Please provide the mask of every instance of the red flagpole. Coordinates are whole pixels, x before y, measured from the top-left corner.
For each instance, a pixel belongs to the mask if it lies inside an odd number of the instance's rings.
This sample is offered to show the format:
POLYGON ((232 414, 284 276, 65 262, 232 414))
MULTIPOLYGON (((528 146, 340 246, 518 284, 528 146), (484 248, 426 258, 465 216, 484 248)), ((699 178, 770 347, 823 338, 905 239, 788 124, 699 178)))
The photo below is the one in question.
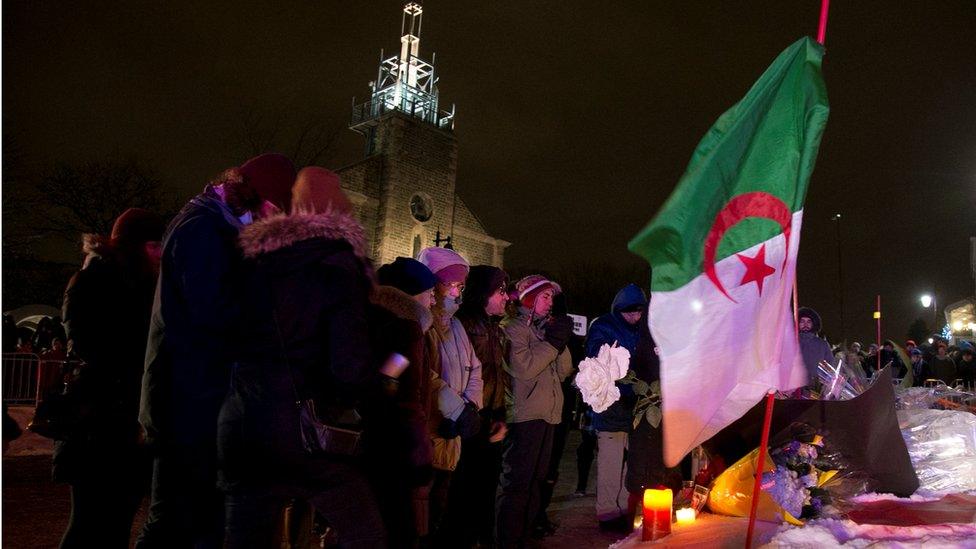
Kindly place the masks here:
POLYGON ((765 459, 768 447, 768 442, 771 426, 771 420, 774 401, 774 391, 770 390, 767 394, 766 399, 766 404, 764 421, 762 434, 755 474, 755 479, 745 547, 751 549, 756 517, 759 496, 761 488, 761 482, 765 459))
POLYGON ((881 299, 880 295, 877 295, 876 308, 875 314, 877 335, 877 362, 876 371, 880 371, 881 367, 881 356, 880 352, 881 348, 881 299))
POLYGON ((822 0, 817 39, 817 42, 823 46, 825 43, 825 39, 828 15, 829 7, 829 0, 822 0))

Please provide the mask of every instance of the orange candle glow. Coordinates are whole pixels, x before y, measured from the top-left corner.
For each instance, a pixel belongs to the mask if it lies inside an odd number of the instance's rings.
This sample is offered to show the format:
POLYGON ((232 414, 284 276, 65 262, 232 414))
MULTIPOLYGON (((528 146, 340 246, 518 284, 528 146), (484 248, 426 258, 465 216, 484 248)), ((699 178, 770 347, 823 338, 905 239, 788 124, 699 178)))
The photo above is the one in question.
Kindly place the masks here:
POLYGON ((670 534, 671 530, 672 501, 673 495, 671 489, 646 489, 643 498, 643 522, 642 541, 650 541, 659 539, 670 534))
POLYGON ((676 520, 677 524, 682 525, 686 525, 694 523, 696 518, 695 510, 692 508, 682 508, 675 511, 676 520))

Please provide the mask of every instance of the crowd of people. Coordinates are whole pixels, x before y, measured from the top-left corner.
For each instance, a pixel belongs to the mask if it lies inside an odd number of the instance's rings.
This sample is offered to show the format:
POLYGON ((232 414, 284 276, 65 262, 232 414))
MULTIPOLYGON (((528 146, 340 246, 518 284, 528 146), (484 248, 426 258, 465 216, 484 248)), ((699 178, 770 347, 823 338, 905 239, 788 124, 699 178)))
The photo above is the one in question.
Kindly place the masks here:
MULTIPOLYGON (((472 265, 453 249, 436 247, 374 267, 366 239, 335 173, 316 166, 297 171, 285 156, 267 153, 218 175, 166 225, 155 213, 133 207, 118 217, 110 235, 84 236, 85 263, 67 284, 62 313, 65 334, 44 336, 53 350, 58 340, 80 364, 65 382, 78 422, 55 443, 54 478, 71 485, 71 516, 61 547, 127 547, 137 507, 149 491, 148 515, 136 542, 138 548, 305 546, 325 529, 341 547, 524 547, 528 538, 550 535, 556 527, 546 514, 571 425, 580 428, 578 495, 585 495, 592 462, 597 455, 596 523, 603 530, 628 532, 643 488, 662 485, 678 490, 689 471, 663 466, 661 427, 634 421, 635 383, 618 383, 622 398, 601 414, 587 410, 570 384, 575 365, 607 344, 626 347, 639 384, 650 385, 659 379, 658 353, 644 317, 649 302, 640 287, 631 283, 619 291, 606 314, 590 324, 585 341, 575 334, 560 284, 538 273, 514 281, 498 266, 472 265)), ((952 360, 938 345, 930 357, 917 361, 924 351, 909 348, 916 380, 973 376, 971 347, 952 360)), ((814 380, 817 361, 834 359, 835 351, 819 336, 820 318, 811 309, 799 310, 802 353, 814 380)), ((855 343, 843 356, 870 371, 873 358, 855 343)), ((885 344, 882 361, 897 363, 897 353, 885 344)))
MULTIPOLYGON (((658 378, 657 356, 643 317, 647 298, 635 284, 621 290, 608 315, 595 321, 587 344, 575 336, 560 284, 540 274, 513 280, 499 267, 470 264, 451 248, 432 247, 374 268, 363 231, 335 173, 317 166, 298 170, 282 155, 266 154, 219 174, 166 225, 154 212, 132 208, 117 218, 111 234, 84 236, 85 263, 67 285, 62 312, 69 355, 82 363, 65 385, 81 421, 55 443, 54 477, 71 485, 71 516, 61 547, 127 547, 135 513, 148 488, 148 516, 135 544, 138 548, 302 546, 324 523, 342 547, 523 547, 529 537, 551 534, 556 526, 546 514, 578 397, 569 384, 576 363, 604 343, 618 342, 634 353, 633 367, 647 384, 658 378)), ((625 401, 616 408, 592 417, 599 443, 597 519, 606 527, 632 515, 642 486, 666 482, 660 455, 660 433, 639 433, 648 441, 634 441, 625 401)))
POLYGON ((890 339, 884 341, 880 347, 874 342, 865 350, 860 342, 854 341, 848 346, 842 345, 832 346, 821 336, 822 322, 818 312, 807 307, 801 307, 798 311, 798 325, 801 349, 811 380, 817 380, 817 366, 822 360, 834 365, 842 361, 868 380, 878 371, 886 367, 891 367, 893 379, 903 379, 909 375, 913 386, 922 386, 927 383, 942 383, 948 386, 958 386, 971 387, 976 386, 976 350, 971 343, 963 340, 951 347, 945 339, 935 336, 921 346, 911 339, 906 340, 902 347, 890 339))

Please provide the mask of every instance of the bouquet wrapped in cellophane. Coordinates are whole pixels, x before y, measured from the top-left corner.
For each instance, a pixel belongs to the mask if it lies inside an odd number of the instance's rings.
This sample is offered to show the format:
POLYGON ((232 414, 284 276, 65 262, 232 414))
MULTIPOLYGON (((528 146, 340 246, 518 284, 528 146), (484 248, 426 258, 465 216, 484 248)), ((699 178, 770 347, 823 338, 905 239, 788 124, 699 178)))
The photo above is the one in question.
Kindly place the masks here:
MULTIPOLYGON (((803 525, 802 520, 840 514, 843 507, 842 502, 868 490, 868 482, 864 475, 850 469, 840 454, 829 448, 824 438, 809 425, 797 423, 790 428, 790 439, 776 444, 772 444, 764 461, 757 513, 758 519, 777 522, 783 521, 796 525, 803 525)), ((758 447, 716 477, 711 489, 708 505, 713 512, 734 516, 748 516, 751 508, 755 474, 759 453, 758 447)))

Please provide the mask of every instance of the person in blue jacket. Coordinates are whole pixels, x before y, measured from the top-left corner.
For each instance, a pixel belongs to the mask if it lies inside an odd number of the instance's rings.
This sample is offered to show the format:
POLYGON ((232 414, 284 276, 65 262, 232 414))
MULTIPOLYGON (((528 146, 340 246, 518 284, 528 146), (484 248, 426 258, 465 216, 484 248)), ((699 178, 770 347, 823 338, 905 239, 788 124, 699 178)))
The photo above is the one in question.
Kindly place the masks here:
MULTIPOLYGON (((593 413, 593 426, 597 432, 598 440, 596 513, 602 530, 622 530, 632 527, 632 522, 627 513, 628 505, 628 494, 623 482, 626 475, 625 451, 627 447, 628 433, 632 430, 634 405, 636 398, 630 385, 618 383, 622 397, 602 413, 593 413)), ((611 312, 594 320, 590 327, 586 345, 587 357, 597 356, 603 344, 616 344, 629 350, 633 356, 639 336, 639 327, 647 307, 647 300, 643 291, 635 284, 629 284, 618 292, 612 303, 611 312)))

